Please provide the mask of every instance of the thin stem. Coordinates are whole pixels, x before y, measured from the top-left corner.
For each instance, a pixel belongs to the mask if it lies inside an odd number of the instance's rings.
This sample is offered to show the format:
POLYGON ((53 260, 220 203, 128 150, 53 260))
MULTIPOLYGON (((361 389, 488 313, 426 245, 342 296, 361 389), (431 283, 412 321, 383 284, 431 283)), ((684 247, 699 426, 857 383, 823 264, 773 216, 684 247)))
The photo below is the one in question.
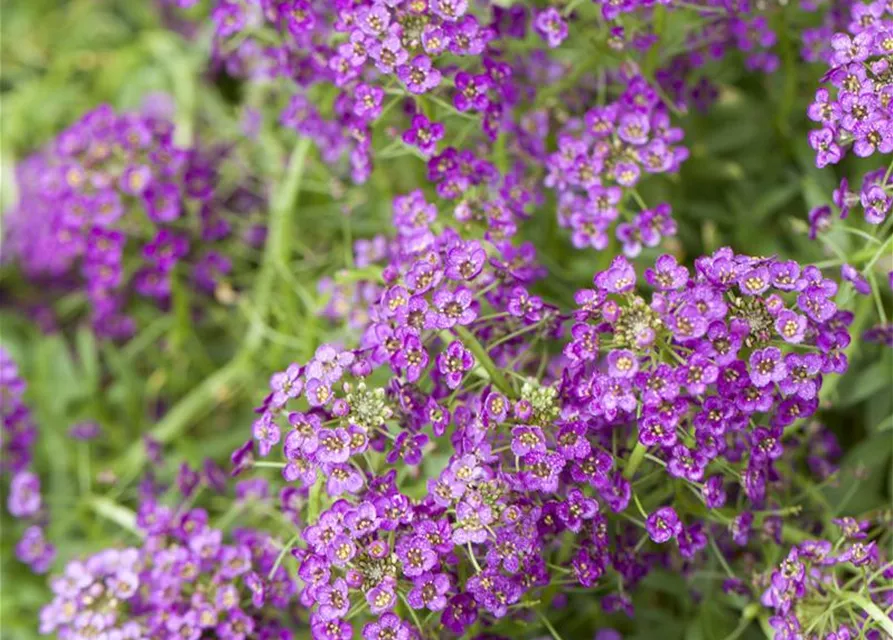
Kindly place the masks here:
POLYGON ((282 562, 285 556, 299 539, 301 534, 299 533, 294 534, 294 535, 285 545, 278 555, 276 560, 268 575, 268 580, 272 580, 272 579, 282 562))
POLYGON ((623 472, 623 477, 628 480, 632 478, 641 464, 647 452, 647 448, 641 442, 637 441, 623 472))
POLYGON ((846 593, 843 599, 857 605, 891 637, 893 637, 893 621, 872 601, 863 595, 856 593, 846 593))
POLYGON ((480 573, 481 569, 477 561, 472 548, 470 542, 467 542, 468 555, 473 565, 478 573, 480 573))
POLYGON ((537 610, 536 612, 541 621, 546 628, 555 640, 563 640, 559 633, 555 629, 551 623, 542 613, 537 610))
POLYGON ((718 560, 725 571, 729 577, 734 579, 736 576, 731 570, 724 556, 718 546, 713 536, 708 534, 709 543, 712 549, 716 555, 718 560))
POLYGON ((253 467, 262 468, 277 468, 281 469, 286 467, 288 465, 284 462, 266 461, 254 461, 252 465, 253 467))
POLYGON ((508 396, 512 396, 512 389, 508 382, 500 370, 496 366, 488 352, 474 336, 473 334, 464 327, 457 325, 454 329, 458 336, 466 347, 471 351, 477 361, 484 369, 488 374, 495 386, 508 396))

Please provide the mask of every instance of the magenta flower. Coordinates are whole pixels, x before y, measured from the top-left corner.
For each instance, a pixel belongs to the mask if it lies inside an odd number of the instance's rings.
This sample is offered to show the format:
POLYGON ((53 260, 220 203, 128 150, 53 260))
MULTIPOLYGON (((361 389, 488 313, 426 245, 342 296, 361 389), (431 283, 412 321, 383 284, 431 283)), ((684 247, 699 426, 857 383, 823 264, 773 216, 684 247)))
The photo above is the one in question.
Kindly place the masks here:
POLYGON ((439 70, 433 67, 431 59, 424 55, 417 55, 411 62, 399 65, 396 69, 397 77, 403 82, 411 93, 418 94, 422 94, 427 92, 434 88, 440 83, 442 76, 439 70))
POLYGON ((649 536, 656 543, 661 544, 675 538, 682 532, 683 526, 676 513, 672 507, 666 506, 658 509, 648 516, 646 523, 646 529, 649 536))
POLYGON ((781 351, 775 347, 767 347, 765 348, 756 350, 750 355, 749 362, 750 380, 758 387, 763 387, 769 384, 780 382, 788 375, 788 369, 782 357, 781 351))
POLYGON ((444 376, 446 384, 449 388, 454 389, 459 386, 464 375, 468 371, 474 366, 475 361, 470 351, 468 351, 460 341, 457 340, 450 343, 445 351, 438 355, 437 360, 438 371, 444 376))

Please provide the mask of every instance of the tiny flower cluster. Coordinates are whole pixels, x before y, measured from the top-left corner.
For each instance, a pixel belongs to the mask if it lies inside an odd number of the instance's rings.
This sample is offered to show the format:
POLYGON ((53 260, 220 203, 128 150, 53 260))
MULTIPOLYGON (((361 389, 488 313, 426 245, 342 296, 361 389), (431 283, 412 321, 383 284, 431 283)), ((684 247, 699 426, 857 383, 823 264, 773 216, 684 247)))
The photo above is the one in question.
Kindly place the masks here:
POLYGON ((42 151, 27 159, 18 168, 19 204, 6 214, 5 255, 21 264, 26 274, 35 279, 49 278, 56 282, 63 277, 77 272, 81 280, 73 286, 83 290, 89 301, 93 325, 99 334, 114 338, 129 337, 136 327, 126 308, 133 293, 164 305, 170 300, 173 279, 186 277, 176 272, 177 265, 188 258, 194 263, 196 286, 212 290, 217 280, 231 269, 227 258, 212 250, 198 251, 199 242, 210 243, 229 234, 229 225, 214 207, 215 167, 195 150, 178 148, 173 142, 174 124, 160 117, 138 113, 117 114, 106 105, 89 112, 42 151))
MULTIPOLYGON (((881 1, 868 4, 854 3, 851 10, 852 19, 845 31, 836 33, 830 40, 831 48, 827 61, 830 67, 822 79, 829 86, 818 89, 808 111, 809 118, 821 127, 809 133, 810 146, 816 151, 816 165, 820 167, 841 162, 848 147, 859 157, 868 157, 893 151, 893 59, 893 8, 881 1)), ((866 220, 872 225, 880 225, 886 218, 891 205, 889 171, 882 169, 865 175, 859 195, 851 193, 845 180, 834 193, 834 203, 839 209, 842 218, 846 218, 852 206, 861 206, 866 220)))
MULTIPOLYGON (((534 13, 519 5, 508 9, 493 5, 489 24, 463 0, 440 0, 430 3, 393 2, 331 7, 297 0, 268 7, 227 0, 218 2, 212 14, 217 52, 228 62, 249 50, 256 70, 232 69, 259 81, 283 75, 296 81, 297 89, 289 82, 289 102, 281 116, 281 123, 316 141, 327 164, 336 165, 347 155, 354 183, 368 180, 375 156, 394 157, 393 145, 376 151, 374 130, 400 131, 407 152, 428 160, 428 178, 442 199, 457 199, 470 192, 463 208, 467 216, 506 217, 505 208, 528 217, 530 205, 543 199, 535 187, 545 166, 545 183, 560 192, 561 223, 573 229, 575 246, 607 246, 607 230, 620 215, 618 199, 636 186, 642 173, 673 173, 687 156, 679 129, 670 126, 669 110, 653 87, 635 72, 608 73, 610 85, 629 86, 613 104, 586 111, 596 98, 588 83, 566 86, 560 81, 568 66, 525 40, 531 30, 552 49, 569 37, 569 23, 554 6, 534 13), (563 123, 555 154, 546 152, 556 122, 563 123), (500 199, 477 202, 477 190, 499 190, 500 199), (481 151, 500 148, 498 161, 488 162, 481 151), (332 103, 315 98, 322 87, 336 96, 332 103), (537 96, 543 84, 562 101, 537 96), (446 138, 458 141, 440 150, 446 138)), ((630 214, 616 230, 629 256, 676 232, 668 204, 630 214)), ((591 25, 574 16, 583 32, 591 25)))
MULTIPOLYGON (((608 533, 609 514, 626 512, 634 495, 632 480, 643 463, 686 484, 708 510, 708 520, 727 524, 729 552, 748 544, 758 511, 776 502, 770 491, 778 476, 775 465, 785 454, 782 437, 796 422, 815 414, 824 375, 844 372, 851 317, 834 305, 835 284, 815 268, 773 259, 738 256, 726 248, 696 260, 694 273, 665 254, 643 276, 654 292, 649 303, 636 292, 636 272, 622 256, 594 277, 594 288, 577 293, 578 308, 566 316, 528 292, 537 270, 487 256, 492 247, 460 239, 450 230, 434 235, 429 214, 410 228, 402 226, 404 207, 396 206, 399 234, 382 275, 384 282, 358 349, 346 350, 323 344, 311 361, 276 374, 253 431, 263 457, 282 444, 283 477, 312 495, 327 494, 332 505, 302 529, 304 546, 293 551, 301 562, 302 603, 313 607, 311 622, 316 638, 350 638, 349 618, 364 610, 375 618, 364 626, 364 637, 409 633, 409 626, 396 615, 397 602, 439 618, 445 629, 460 635, 478 619, 496 620, 525 609, 537 590, 555 583, 592 587, 613 570, 624 588, 602 602, 606 610, 631 607, 625 595, 648 571, 635 557, 644 540, 626 523, 616 537, 608 533), (426 496, 412 498, 399 487, 407 469, 428 471, 426 496), (560 337, 571 324, 564 352, 555 357, 533 348, 539 340, 560 337), (431 455, 449 456, 437 472, 424 462, 431 455), (386 386, 374 384, 383 368, 393 377, 386 386), (750 507, 731 512, 729 497, 750 507)), ((644 535, 658 546, 673 541, 683 559, 692 561, 716 533, 700 520, 680 515, 670 497, 656 491, 646 512, 636 497, 644 535)), ((233 456, 239 471, 252 466, 250 442, 233 456)), ((759 518, 764 527, 780 531, 780 517, 759 518)), ((828 465, 826 453, 816 451, 809 464, 828 465)))
POLYGON ((19 374, 17 365, 4 348, 0 346, 0 415, 2 419, 2 455, 0 459, 0 475, 9 482, 7 505, 8 512, 15 518, 31 522, 16 545, 16 555, 36 573, 43 573, 47 571, 55 558, 55 547, 46 540, 43 527, 46 517, 41 495, 40 477, 31 469, 33 449, 38 434, 29 409, 23 398, 27 385, 19 374))
POLYGON ((626 203, 635 196, 635 188, 643 173, 675 173, 688 155, 687 149, 676 145, 683 137, 682 130, 671 126, 669 112, 654 89, 641 77, 630 78, 626 89, 616 102, 588 110, 583 119, 569 121, 558 134, 558 149, 547 159, 545 185, 558 191, 559 223, 572 229, 572 243, 578 248, 590 247, 602 250, 609 246, 609 232, 622 213, 625 221, 616 226, 616 234, 628 256, 636 256, 643 247, 656 247, 664 236, 675 235, 676 226, 667 203, 633 213, 626 203))
MULTIPOLYGON (((293 637, 288 629, 297 585, 281 561, 280 545, 266 533, 245 528, 234 528, 230 534, 214 527, 207 510, 190 506, 202 481, 213 491, 220 491, 225 480, 219 477, 219 469, 207 465, 203 473, 182 467, 177 479, 181 500, 175 508, 164 504, 152 478, 147 476, 142 484, 142 500, 136 515, 134 532, 142 539, 139 547, 107 548, 85 559, 69 562, 63 573, 50 579, 54 599, 41 610, 39 632, 63 639, 96 638, 173 638, 195 640, 209 636, 239 640, 286 640, 293 637)), ((236 492, 243 494, 251 487, 243 487, 236 492)))
MULTIPOLYGON (((823 375, 845 373, 848 363, 843 351, 851 340, 847 328, 853 315, 838 310, 832 299, 838 286, 813 267, 802 268, 794 261, 748 258, 723 249, 695 261, 694 277, 671 256, 662 256, 644 274, 646 282, 655 289, 650 304, 635 294, 636 273, 625 259, 619 258, 595 279, 596 289, 578 293, 579 308, 565 355, 573 361, 574 395, 579 397, 581 415, 610 420, 635 420, 639 447, 656 450, 669 475, 700 483, 710 462, 724 457, 732 464, 744 462, 743 487, 746 497, 755 505, 763 504, 773 463, 782 454, 781 437, 785 427, 816 412, 823 375), (599 349, 607 350, 607 372, 594 369, 599 349)), ((713 481, 703 484, 707 505, 721 506, 725 499, 712 496, 713 481)))

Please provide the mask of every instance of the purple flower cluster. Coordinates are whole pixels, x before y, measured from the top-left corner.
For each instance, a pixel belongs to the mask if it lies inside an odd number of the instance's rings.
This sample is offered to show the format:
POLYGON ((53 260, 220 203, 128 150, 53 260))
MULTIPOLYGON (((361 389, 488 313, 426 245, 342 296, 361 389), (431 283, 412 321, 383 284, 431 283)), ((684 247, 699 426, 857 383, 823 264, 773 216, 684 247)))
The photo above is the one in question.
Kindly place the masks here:
POLYGON ((839 640, 862 637, 877 640, 887 637, 893 624, 893 619, 881 612, 893 606, 893 591, 890 586, 893 575, 893 565, 888 551, 868 539, 870 529, 889 527, 889 521, 882 516, 875 521, 846 517, 833 521, 841 534, 834 544, 826 540, 806 540, 791 548, 786 557, 771 574, 760 602, 775 612, 768 623, 775 631, 775 640, 797 640, 804 637, 821 637, 828 640, 839 640), (829 594, 839 598, 838 604, 829 611, 827 605, 829 594), (823 621, 822 627, 827 635, 813 636, 810 632, 817 633, 817 620, 823 621), (876 614, 868 611, 869 607, 875 607, 876 614), (857 593, 859 598, 847 599, 857 593))
MULTIPOLYGON (((723 536, 726 550, 747 546, 756 512, 776 503, 771 492, 792 426, 815 413, 824 376, 845 371, 850 317, 832 301, 838 286, 815 268, 775 259, 742 257, 725 248, 696 260, 693 272, 666 254, 643 274, 651 300, 639 296, 635 269, 621 256, 594 278, 594 288, 577 292, 577 308, 565 315, 530 292, 540 274, 531 247, 463 238, 450 228, 435 232, 437 211, 418 192, 395 200, 396 240, 380 246, 374 257, 386 262, 359 346, 350 350, 323 344, 311 360, 276 374, 252 431, 262 457, 281 449, 284 478, 313 503, 328 495, 330 506, 302 528, 303 546, 293 552, 301 561, 302 603, 313 608, 311 623, 316 638, 350 638, 349 613, 368 610, 364 637, 400 637, 411 630, 395 613, 398 601, 439 621, 451 633, 461 634, 479 619, 495 620, 525 609, 529 593, 560 580, 590 588, 612 570, 624 588, 602 603, 607 609, 632 607, 625 594, 645 576, 651 563, 636 556, 643 543, 634 526, 623 522, 616 537, 608 533, 607 518, 630 507, 637 470, 647 465, 649 483, 661 476, 685 483, 711 514, 704 521, 680 515, 664 492, 653 491, 637 525, 656 546, 671 542, 687 563, 707 545, 707 535, 723 536), (403 492, 401 478, 427 473, 427 494, 403 492), (557 339, 566 343, 562 353, 553 356, 536 345, 557 339)), ((233 455, 238 471, 252 466, 251 441, 233 455)), ((760 520, 761 527, 778 529, 780 520, 760 520)))
POLYGON ((215 167, 195 150, 178 148, 173 141, 173 123, 160 117, 138 113, 118 114, 104 105, 88 113, 44 150, 25 160, 18 168, 19 204, 5 215, 5 252, 33 279, 49 278, 57 281, 66 274, 77 273, 81 279, 75 287, 82 288, 89 301, 93 325, 99 334, 115 338, 127 337, 135 331, 134 319, 126 312, 130 296, 138 295, 163 306, 168 303, 174 278, 186 278, 178 272, 178 264, 188 257, 197 261, 196 272, 217 274, 195 283, 205 289, 230 270, 228 259, 213 251, 198 252, 199 241, 207 245, 229 234, 229 226, 214 206, 215 167), (214 265, 213 272, 201 267, 210 260, 214 265))
MULTIPOLYGON (((360 5, 347 2, 328 4, 294 0, 276 3, 248 3, 218 0, 211 15, 215 28, 215 49, 230 73, 259 79, 283 76, 295 79, 298 88, 282 116, 282 123, 315 140, 330 164, 347 154, 354 182, 364 182, 371 171, 372 156, 371 123, 382 115, 387 77, 404 87, 406 96, 420 96, 451 85, 452 104, 459 111, 485 112, 499 107, 499 81, 494 75, 496 69, 484 73, 454 68, 448 72, 435 63, 444 56, 479 57, 497 33, 469 12, 466 0, 435 0, 430 3, 396 2, 376 2, 360 5), (337 90, 332 117, 328 118, 307 97, 309 88, 323 83, 337 90)), ((412 102, 411 126, 404 131, 404 140, 429 156, 443 132, 443 124, 428 120, 417 103, 412 102)))
POLYGON ((25 530, 16 547, 16 555, 36 573, 43 573, 47 571, 55 558, 55 547, 46 540, 43 527, 46 521, 46 513, 42 502, 40 477, 31 470, 33 448, 38 434, 29 409, 23 398, 27 385, 19 374, 17 365, 4 348, 0 346, 0 416, 2 420, 2 454, 0 458, 0 477, 8 481, 7 508, 11 516, 33 523, 25 530))
MULTIPOLYGON (((838 286, 813 267, 802 268, 794 262, 743 257, 724 249, 695 261, 694 275, 666 254, 644 273, 644 280, 655 290, 649 302, 635 295, 636 274, 624 258, 617 258, 609 269, 595 276, 595 289, 577 294, 580 305, 565 353, 573 362, 565 374, 574 380, 573 395, 587 402, 577 410, 582 417, 635 424, 638 446, 651 450, 670 476, 698 483, 712 479, 707 471, 714 460, 743 465, 743 494, 755 505, 763 505, 774 462, 782 455, 781 436, 788 426, 815 413, 824 374, 843 373, 848 366, 844 350, 851 340, 846 329, 853 316, 839 310, 831 299, 838 286), (607 352, 607 371, 601 371, 595 346, 607 352)), ((704 482, 705 499, 711 507, 710 482, 704 482)))
MULTIPOLYGON (((851 11, 852 20, 846 25, 846 31, 835 33, 830 40, 831 51, 827 57, 829 68, 822 79, 826 85, 818 90, 807 114, 820 127, 809 134, 810 145, 816 152, 816 164, 819 168, 840 162, 850 147, 856 156, 864 157, 893 152, 893 84, 891 66, 893 62, 893 7, 883 2, 873 2, 869 4, 853 3, 851 11)), ((851 192, 845 180, 834 194, 834 204, 839 208, 841 217, 845 219, 852 207, 861 205, 866 221, 877 226, 886 219, 891 204, 889 171, 881 169, 865 175, 859 194, 851 192)))
MULTIPOLYGON (((143 484, 143 497, 135 519, 135 531, 142 539, 138 547, 105 549, 81 561, 70 561, 62 574, 51 579, 53 598, 40 612, 40 632, 64 639, 105 637, 112 638, 179 638, 194 640, 204 637, 279 640, 293 638, 288 629, 297 587, 282 560, 281 545, 265 533, 245 528, 234 528, 230 534, 214 527, 207 510, 191 506, 201 481, 217 492, 223 483, 212 466, 201 473, 183 466, 176 480, 182 498, 177 507, 167 506, 149 476, 143 484)), ((236 488, 241 499, 248 499, 253 486, 236 488)))
POLYGON ((569 121, 558 134, 558 149, 547 158, 545 184, 558 192, 559 223, 572 229, 572 243, 578 248, 591 247, 601 250, 609 245, 611 229, 622 215, 624 222, 616 226, 616 237, 623 243, 624 254, 635 257, 643 247, 656 247, 664 236, 675 234, 676 226, 667 203, 648 210, 641 206, 637 212, 628 205, 643 174, 675 172, 688 155, 687 149, 675 145, 682 140, 682 130, 671 126, 668 110, 655 91, 642 77, 630 78, 626 89, 616 102, 589 110, 582 119, 569 121))
POLYGON ((569 68, 540 47, 517 46, 532 30, 552 50, 569 38, 571 25, 584 31, 591 26, 574 15, 577 26, 553 7, 534 13, 519 5, 508 9, 492 5, 490 22, 470 11, 466 0, 435 0, 427 4, 404 1, 322 5, 297 0, 268 6, 221 0, 213 11, 216 49, 227 61, 238 51, 251 50, 261 77, 284 76, 296 81, 288 87, 289 101, 280 122, 317 142, 325 161, 334 166, 346 155, 354 182, 364 182, 370 174, 376 151, 373 133, 387 113, 387 131, 400 131, 408 152, 428 160, 428 178, 441 198, 463 200, 460 220, 530 215, 530 206, 543 200, 536 188, 546 167, 546 184, 560 192, 561 223, 573 229, 576 246, 605 246, 606 230, 622 213, 627 219, 616 230, 630 256, 676 231, 667 205, 627 212, 617 199, 629 195, 643 173, 674 173, 688 152, 678 145, 682 131, 670 126, 669 112, 656 90, 635 72, 609 73, 610 84, 629 87, 610 105, 591 109, 597 92, 560 82, 569 68), (567 99, 571 113, 537 96, 543 86, 567 99), (330 110, 312 98, 318 86, 332 87, 336 96, 330 110), (441 149, 447 130, 455 134, 462 125, 465 133, 450 138, 463 142, 441 149), (546 151, 558 123, 562 123, 555 154, 546 151), (487 162, 482 152, 502 146, 498 162, 487 162), (475 186, 491 192, 478 203, 475 186), (470 121, 480 124, 469 131, 470 121))

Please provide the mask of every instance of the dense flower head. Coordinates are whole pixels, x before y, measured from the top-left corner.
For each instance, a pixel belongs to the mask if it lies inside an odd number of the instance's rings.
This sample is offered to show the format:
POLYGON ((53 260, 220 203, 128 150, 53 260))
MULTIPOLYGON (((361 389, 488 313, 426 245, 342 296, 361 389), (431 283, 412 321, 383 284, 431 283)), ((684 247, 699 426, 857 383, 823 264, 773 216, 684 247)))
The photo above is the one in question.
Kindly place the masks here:
POLYGON ((129 336, 136 328, 127 306, 132 295, 148 299, 156 305, 168 305, 177 279, 210 293, 231 267, 228 258, 207 249, 229 233, 229 223, 220 214, 215 192, 217 166, 198 149, 183 148, 174 143, 174 124, 153 111, 120 113, 103 105, 86 114, 49 145, 20 164, 17 171, 19 204, 5 214, 5 258, 18 262, 26 274, 35 281, 58 281, 71 274, 89 301, 92 323, 99 334, 116 338, 129 336), (195 268, 191 277, 177 266, 185 261, 195 268))
POLYGON ((644 246, 655 247, 664 235, 675 235, 675 224, 672 219, 669 205, 663 203, 654 209, 646 209, 634 189, 646 174, 675 172, 689 153, 684 147, 676 146, 682 138, 682 130, 671 126, 669 111, 655 90, 640 76, 628 78, 626 89, 615 102, 589 109, 582 118, 570 120, 558 133, 558 149, 547 157, 545 184, 558 192, 559 222, 572 230, 572 243, 578 248, 606 249, 610 241, 611 229, 616 227, 616 237, 622 241, 625 254, 635 257, 644 246))
MULTIPOLYGON (((212 13, 215 53, 230 74, 273 87, 287 96, 288 104, 280 118, 282 125, 316 141, 324 160, 338 174, 348 173, 356 184, 368 180, 375 160, 414 154, 428 161, 429 179, 441 198, 453 200, 480 185, 501 196, 467 204, 466 216, 529 216, 531 204, 542 202, 541 184, 559 194, 559 222, 572 229, 574 246, 604 248, 614 229, 629 256, 676 232, 668 204, 645 207, 634 188, 648 174, 675 173, 689 152, 681 144, 682 130, 671 125, 671 104, 636 68, 610 69, 605 77, 588 76, 575 85, 562 80, 572 69, 567 61, 542 49, 558 49, 596 29, 603 38, 601 22, 548 7, 537 12, 518 5, 508 9, 495 5, 472 6, 463 0, 373 2, 360 5, 283 2, 272 5, 218 0, 212 13), (401 132, 400 139, 382 149, 374 132, 382 129, 401 132), (494 165, 482 159, 482 149, 499 160, 494 165), (318 100, 319 91, 335 96, 334 102, 318 100), (605 91, 613 100, 604 105, 605 91)), ((717 7, 722 16, 707 31, 710 39, 728 40, 730 47, 750 50, 750 44, 771 45, 764 18, 744 16, 752 10, 743 6, 738 13, 717 7)), ((648 7, 629 2, 625 10, 642 9, 646 17, 648 7)))
MULTIPOLYGON (((844 20, 830 40, 830 49, 823 58, 829 67, 822 78, 823 85, 816 92, 807 114, 817 127, 809 134, 809 143, 816 153, 816 166, 822 167, 839 163, 850 151, 858 157, 864 158, 893 151, 893 107, 891 103, 893 84, 890 67, 893 62, 893 7, 881 2, 867 4, 854 2, 849 9, 850 21, 844 20)), ((862 207, 866 221, 873 225, 884 223, 890 208, 890 172, 882 169, 865 174, 859 193, 851 192, 845 180, 833 196, 842 218, 847 216, 851 208, 862 207)))
POLYGON ((328 507, 302 529, 304 548, 296 552, 306 584, 301 594, 317 628, 339 629, 353 603, 369 611, 369 635, 395 621, 397 601, 429 614, 457 633, 479 618, 500 619, 557 577, 549 566, 559 566, 577 584, 590 588, 611 570, 631 589, 648 570, 629 559, 638 544, 633 525, 623 521, 616 536, 608 533, 607 518, 631 508, 638 465, 686 484, 712 514, 704 519, 679 515, 672 504, 653 504, 642 527, 654 544, 672 543, 682 559, 696 558, 710 535, 720 537, 726 554, 749 545, 756 512, 773 504, 778 461, 789 458, 784 443, 797 424, 815 414, 824 377, 845 370, 850 318, 832 300, 838 286, 817 269, 778 259, 742 256, 724 248, 685 267, 666 254, 644 273, 651 299, 641 298, 637 270, 622 256, 593 278, 594 288, 577 292, 577 307, 564 314, 528 292, 536 281, 536 267, 509 267, 502 258, 511 248, 462 238, 450 229, 434 233, 435 212, 403 219, 426 205, 417 199, 409 210, 399 198, 394 215, 398 230, 360 344, 350 349, 323 344, 312 359, 275 375, 253 430, 262 456, 280 447, 284 477, 312 494, 326 494, 328 507), (426 495, 404 492, 401 477, 427 472, 426 495), (561 340, 565 347, 557 356, 536 347, 540 339, 561 340), (741 511, 728 513, 726 493, 734 495, 741 511), (561 551, 563 535, 572 535, 570 552, 561 551), (424 461, 433 455, 441 461, 431 472, 424 461))
MULTIPOLYGON (((191 506, 201 483, 215 492, 221 489, 206 468, 202 473, 184 467, 179 471, 177 487, 166 493, 154 488, 144 491, 136 514, 134 531, 141 541, 137 546, 107 548, 87 557, 71 561, 61 574, 51 578, 53 598, 40 613, 40 632, 60 638, 107 637, 134 638, 198 638, 202 637, 283 639, 293 637, 286 626, 298 587, 282 561, 281 545, 267 533, 243 527, 226 532, 215 527, 205 508, 191 506)), ((249 489, 237 487, 237 495, 249 489)))

